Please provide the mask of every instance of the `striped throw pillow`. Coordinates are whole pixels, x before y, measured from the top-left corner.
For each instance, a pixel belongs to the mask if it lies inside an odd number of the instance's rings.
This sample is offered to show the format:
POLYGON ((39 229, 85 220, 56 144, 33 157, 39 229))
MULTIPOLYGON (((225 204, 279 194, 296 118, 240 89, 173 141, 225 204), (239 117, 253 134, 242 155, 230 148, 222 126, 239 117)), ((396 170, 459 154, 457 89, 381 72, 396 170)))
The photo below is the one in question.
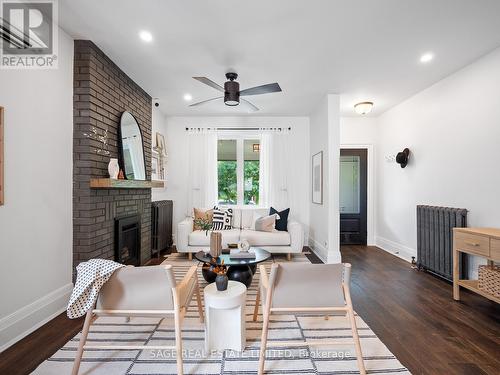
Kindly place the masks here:
POLYGON ((228 230, 232 229, 232 223, 233 211, 231 208, 225 209, 221 209, 217 207, 214 207, 213 211, 212 230, 228 230))

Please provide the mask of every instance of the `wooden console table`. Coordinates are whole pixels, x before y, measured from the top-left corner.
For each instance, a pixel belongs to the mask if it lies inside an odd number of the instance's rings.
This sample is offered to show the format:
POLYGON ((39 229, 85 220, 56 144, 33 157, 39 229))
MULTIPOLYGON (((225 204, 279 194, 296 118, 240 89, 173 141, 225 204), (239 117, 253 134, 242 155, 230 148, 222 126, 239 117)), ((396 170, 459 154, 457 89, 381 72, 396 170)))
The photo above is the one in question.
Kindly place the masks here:
POLYGON ((460 286, 470 290, 500 304, 500 299, 490 294, 483 291, 478 288, 478 280, 474 280, 460 279, 460 271, 459 267, 460 261, 460 253, 465 253, 485 258, 488 260, 488 264, 492 264, 500 261, 500 229, 492 228, 453 228, 453 298, 458 301, 460 298, 460 286))

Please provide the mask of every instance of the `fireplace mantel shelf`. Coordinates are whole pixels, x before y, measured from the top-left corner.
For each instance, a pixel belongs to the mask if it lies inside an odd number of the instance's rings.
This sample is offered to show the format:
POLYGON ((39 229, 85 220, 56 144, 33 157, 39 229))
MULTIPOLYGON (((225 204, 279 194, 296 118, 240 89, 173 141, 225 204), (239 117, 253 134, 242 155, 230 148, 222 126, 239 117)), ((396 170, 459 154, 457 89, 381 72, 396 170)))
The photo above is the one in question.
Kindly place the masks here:
POLYGON ((146 180, 127 180, 121 179, 99 178, 94 178, 90 180, 90 187, 96 189, 143 189, 160 188, 164 188, 165 184, 164 181, 146 180))

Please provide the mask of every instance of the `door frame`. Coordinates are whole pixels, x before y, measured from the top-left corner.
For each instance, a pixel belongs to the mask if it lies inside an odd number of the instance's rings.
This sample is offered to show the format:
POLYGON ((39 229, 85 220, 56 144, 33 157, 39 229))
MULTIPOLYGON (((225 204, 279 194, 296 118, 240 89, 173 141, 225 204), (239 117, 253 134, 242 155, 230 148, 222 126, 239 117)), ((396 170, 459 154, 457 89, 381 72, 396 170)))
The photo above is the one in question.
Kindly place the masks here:
MULTIPOLYGON (((375 166, 374 161, 374 148, 372 144, 340 144, 339 154, 341 149, 365 149, 367 152, 367 246, 375 246, 375 228, 374 224, 375 212, 374 196, 375 196, 374 170, 375 166)), ((339 203, 340 201, 340 195, 339 197, 339 203)))

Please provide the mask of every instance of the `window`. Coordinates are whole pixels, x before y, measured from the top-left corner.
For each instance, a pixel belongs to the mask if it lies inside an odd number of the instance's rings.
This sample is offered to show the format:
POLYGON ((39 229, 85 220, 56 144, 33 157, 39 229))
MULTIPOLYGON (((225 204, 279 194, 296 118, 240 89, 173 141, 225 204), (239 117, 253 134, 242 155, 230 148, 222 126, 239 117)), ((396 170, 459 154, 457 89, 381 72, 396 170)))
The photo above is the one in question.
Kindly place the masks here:
POLYGON ((218 145, 218 198, 219 204, 237 204, 237 140, 219 140, 218 145))
POLYGON ((246 205, 257 205, 259 201, 259 168, 260 162, 259 158, 260 154, 260 140, 244 140, 244 171, 243 175, 244 181, 244 196, 243 203, 246 205))
POLYGON ((219 139, 218 144, 218 198, 219 204, 240 205, 258 205, 259 201, 259 176, 260 154, 260 139, 250 139, 238 138, 236 139, 219 139))
POLYGON ((340 155, 340 212, 344 214, 360 214, 360 156, 354 156, 340 155))

